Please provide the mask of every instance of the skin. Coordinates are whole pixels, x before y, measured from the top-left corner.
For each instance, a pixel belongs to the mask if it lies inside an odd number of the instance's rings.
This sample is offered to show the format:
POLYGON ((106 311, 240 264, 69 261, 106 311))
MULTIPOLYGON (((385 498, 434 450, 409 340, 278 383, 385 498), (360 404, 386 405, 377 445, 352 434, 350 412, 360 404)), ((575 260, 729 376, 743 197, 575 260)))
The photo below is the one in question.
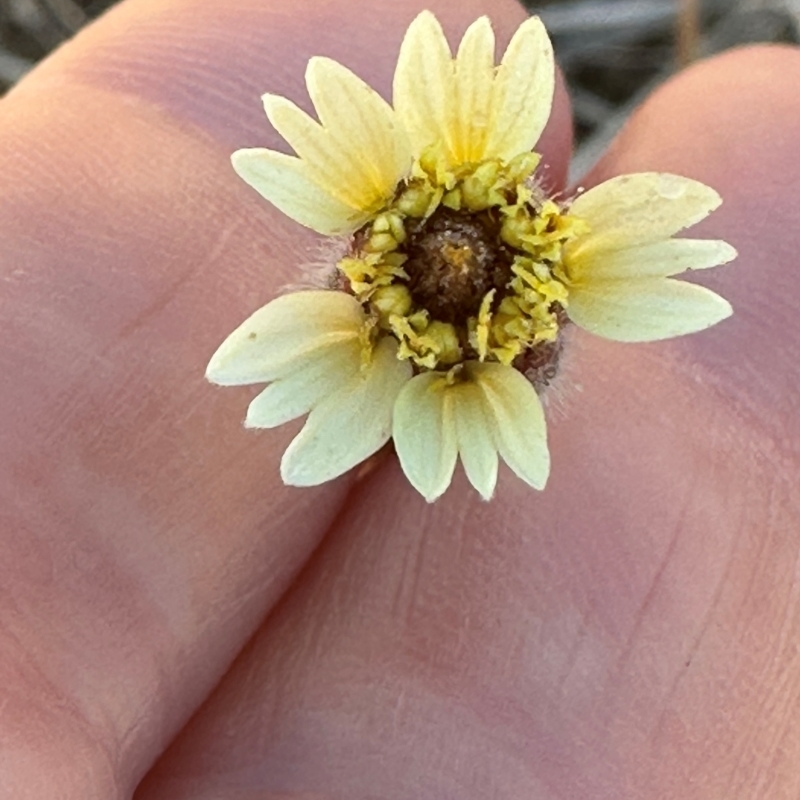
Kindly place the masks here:
MULTIPOLYGON (((0 576, 0 783, 5 797, 77 800, 204 800, 502 798, 561 800, 794 798, 800 791, 800 649, 800 513, 797 502, 800 323, 796 314, 800 105, 796 92, 800 53, 788 48, 752 48, 716 58, 681 74, 644 105, 584 185, 636 170, 676 171, 715 186, 726 203, 692 235, 725 238, 740 250, 739 262, 696 277, 732 301, 736 316, 708 332, 668 342, 624 346, 572 330, 560 376, 546 399, 554 467, 546 492, 536 494, 504 470, 494 502, 481 503, 460 473, 442 500, 429 507, 407 484, 393 458, 314 490, 282 487, 277 460, 300 424, 257 434, 239 425, 253 390, 212 388, 201 377, 209 356, 228 331, 298 276, 298 265, 325 260, 318 238, 282 217, 233 176, 227 157, 237 146, 282 146, 256 100, 267 89, 308 106, 301 74, 315 53, 338 58, 387 95, 397 49, 406 25, 425 4, 438 14, 453 42, 488 5, 479 0, 377 4, 362 0, 319 0, 301 7, 278 0, 128 0, 53 56, 3 100, 0 283, 0 486, 3 493, 0 576)), ((541 146, 555 183, 562 181, 570 147, 568 107, 562 91, 541 146)), ((512 3, 493 3, 491 14, 503 45, 525 14, 512 3)))

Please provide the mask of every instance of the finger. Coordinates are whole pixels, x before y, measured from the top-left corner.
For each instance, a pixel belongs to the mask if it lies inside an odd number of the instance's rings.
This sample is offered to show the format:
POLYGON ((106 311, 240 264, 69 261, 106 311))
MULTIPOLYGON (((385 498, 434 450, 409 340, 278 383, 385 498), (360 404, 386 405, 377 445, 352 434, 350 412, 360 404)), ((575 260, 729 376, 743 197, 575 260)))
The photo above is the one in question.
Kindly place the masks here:
MULTIPOLYGON (((277 458, 299 426, 261 434, 241 430, 249 390, 223 391, 206 385, 202 376, 208 357, 231 328, 298 276, 298 266, 328 257, 318 240, 268 207, 234 177, 228 158, 234 146, 281 144, 264 120, 257 97, 267 89, 308 104, 301 82, 306 60, 315 53, 336 57, 387 91, 402 31, 422 5, 411 1, 380 8, 344 0, 297 9, 284 3, 128 0, 41 66, 3 101, 0 156, 5 177, 0 217, 3 232, 0 361, 5 379, 0 397, 4 514, 0 640, 5 744, 16 755, 3 767, 2 786, 13 797, 107 798, 124 794, 207 693, 318 542, 345 499, 349 480, 301 493, 279 484, 277 458)), ((554 173, 562 174, 569 146, 563 91, 556 124, 547 134, 554 173)), ((437 6, 449 31, 459 33, 481 11, 478 2, 437 6)), ((497 28, 506 41, 522 12, 512 6, 497 28)))
POLYGON ((138 800, 205 798, 367 797, 550 798, 732 797, 771 798, 797 794, 800 741, 795 730, 798 617, 797 421, 785 413, 799 374, 793 356, 798 323, 783 312, 794 281, 800 219, 786 192, 800 176, 794 155, 800 132, 796 86, 800 57, 794 50, 752 50, 709 61, 673 81, 646 104, 593 178, 641 169, 668 169, 706 181, 721 191, 726 205, 702 229, 704 235, 729 239, 743 251, 739 263, 702 277, 734 300, 734 320, 693 339, 631 347, 574 334, 547 402, 554 467, 548 489, 537 495, 506 476, 493 503, 484 505, 467 492, 464 477, 434 506, 425 506, 406 485, 393 462, 363 485, 301 578, 214 694, 140 789, 138 800), (743 281, 754 307, 776 309, 774 317, 744 307, 743 281), (764 352, 767 335, 775 350, 788 341, 788 353, 764 352), (761 377, 762 363, 781 370, 761 377))
MULTIPOLYGON (((107 83, 88 84, 73 71, 104 63, 103 28, 116 28, 112 14, 7 97, 0 136, 5 184, 0 210, 4 237, 1 298, 3 387, 0 397, 2 481, 6 511, 3 539, 2 683, 7 697, 2 725, 15 758, 5 766, 0 782, 11 797, 114 798, 137 777, 216 680, 323 534, 344 496, 346 486, 328 486, 305 498, 280 486, 274 459, 283 442, 270 436, 245 436, 240 429, 247 398, 215 391, 202 380, 205 363, 228 329, 286 279, 289 260, 307 258, 308 239, 292 237, 248 203, 227 168, 227 147, 152 97, 107 83)), ((145 38, 160 27, 142 28, 148 10, 134 5, 120 10, 145 38)), ((181 34, 173 28, 173 65, 182 64, 181 34)), ((131 50, 108 40, 118 58, 131 50)), ((166 62, 159 77, 166 80, 172 71, 166 62)))

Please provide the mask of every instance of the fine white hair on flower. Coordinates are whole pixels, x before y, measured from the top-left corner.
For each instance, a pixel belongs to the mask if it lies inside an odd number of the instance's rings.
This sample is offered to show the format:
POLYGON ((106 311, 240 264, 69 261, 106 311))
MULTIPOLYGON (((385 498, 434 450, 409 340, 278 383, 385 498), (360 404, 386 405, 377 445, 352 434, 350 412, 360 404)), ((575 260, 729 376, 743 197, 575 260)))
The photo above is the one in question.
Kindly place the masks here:
POLYGON ((399 50, 391 104, 344 66, 324 57, 311 58, 305 80, 317 120, 286 98, 267 93, 263 98, 267 118, 295 152, 294 156, 258 147, 238 151, 232 157, 235 170, 249 185, 293 220, 327 237, 324 275, 306 268, 305 281, 324 288, 284 294, 257 311, 224 341, 209 363, 207 377, 218 385, 267 384, 247 410, 245 426, 270 428, 307 414, 307 421, 282 458, 281 473, 286 484, 312 486, 342 475, 393 439, 403 472, 426 500, 433 501, 447 490, 459 460, 469 481, 485 500, 493 496, 502 459, 521 480, 542 491, 549 477, 550 460, 542 395, 558 377, 561 354, 575 337, 563 335, 567 325, 619 342, 651 341, 698 332, 732 314, 729 302, 703 286, 675 279, 688 270, 700 270, 730 262, 737 254, 725 241, 675 238, 714 211, 722 201, 714 190, 688 177, 651 172, 616 177, 567 199, 544 178, 535 148, 550 115, 556 82, 553 50, 541 20, 530 18, 518 28, 497 65, 492 24, 483 16, 470 25, 454 53, 436 16, 425 10, 410 24, 399 50))

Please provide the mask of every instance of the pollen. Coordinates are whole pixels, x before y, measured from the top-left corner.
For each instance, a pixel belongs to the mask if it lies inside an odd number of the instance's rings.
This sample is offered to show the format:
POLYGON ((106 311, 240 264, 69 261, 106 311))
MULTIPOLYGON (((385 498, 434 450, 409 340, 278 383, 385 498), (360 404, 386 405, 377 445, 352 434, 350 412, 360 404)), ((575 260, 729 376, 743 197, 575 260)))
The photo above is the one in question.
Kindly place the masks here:
POLYGON ((417 372, 453 368, 468 360, 491 361, 514 366, 528 376, 552 376, 557 366, 559 333, 567 318, 560 312, 569 302, 561 261, 563 247, 586 228, 561 205, 546 196, 534 176, 541 157, 528 152, 506 163, 496 158, 450 170, 434 150, 428 150, 416 162, 409 178, 399 187, 392 205, 351 237, 350 253, 337 264, 349 287, 378 327, 391 333, 397 339, 399 358, 410 360, 417 372))

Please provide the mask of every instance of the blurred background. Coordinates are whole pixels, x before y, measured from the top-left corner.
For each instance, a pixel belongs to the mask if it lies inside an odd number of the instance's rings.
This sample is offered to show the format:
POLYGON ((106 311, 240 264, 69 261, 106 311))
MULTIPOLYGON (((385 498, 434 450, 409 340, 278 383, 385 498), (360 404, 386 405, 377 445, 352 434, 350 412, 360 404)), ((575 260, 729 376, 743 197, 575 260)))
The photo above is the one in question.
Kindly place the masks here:
MULTIPOLYGON (((674 71, 696 59, 750 42, 800 42, 800 0, 523 0, 530 11, 541 15, 553 38, 558 59, 570 85, 576 121, 578 144, 572 174, 581 175, 597 159, 631 112, 645 96, 674 71)), ((39 60, 119 0, 0 0, 0 92, 5 92, 39 60)))

